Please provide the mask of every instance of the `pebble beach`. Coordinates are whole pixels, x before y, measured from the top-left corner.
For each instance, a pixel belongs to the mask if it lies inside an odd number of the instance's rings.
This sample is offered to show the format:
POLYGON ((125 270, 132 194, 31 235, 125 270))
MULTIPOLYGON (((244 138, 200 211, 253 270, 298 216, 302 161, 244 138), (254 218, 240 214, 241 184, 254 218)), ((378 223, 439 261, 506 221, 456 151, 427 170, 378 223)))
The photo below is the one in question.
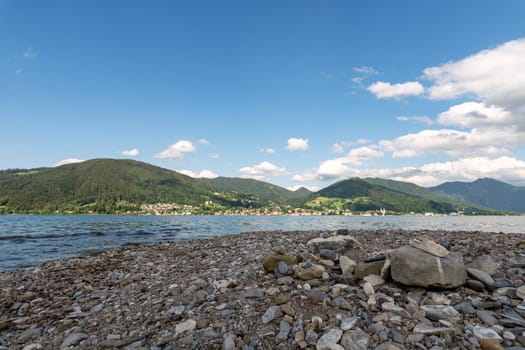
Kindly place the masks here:
POLYGON ((140 246, 131 244, 119 249, 101 251, 84 257, 47 262, 34 267, 0 273, 0 349, 228 349, 370 349, 385 350, 408 349, 434 350, 445 349, 525 349, 525 240, 523 234, 474 232, 383 230, 348 230, 326 231, 283 231, 241 233, 208 239, 140 246))

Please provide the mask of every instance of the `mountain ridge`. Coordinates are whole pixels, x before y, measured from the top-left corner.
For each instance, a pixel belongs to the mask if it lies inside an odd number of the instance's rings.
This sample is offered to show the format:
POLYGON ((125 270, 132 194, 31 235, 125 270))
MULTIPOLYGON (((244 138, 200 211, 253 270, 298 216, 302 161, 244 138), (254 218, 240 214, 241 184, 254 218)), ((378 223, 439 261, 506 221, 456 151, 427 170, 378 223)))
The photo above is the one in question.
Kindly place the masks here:
POLYGON ((459 199, 498 210, 525 213, 525 187, 515 186, 502 181, 489 178, 482 178, 470 182, 454 181, 450 182, 446 182, 440 185, 429 188, 433 192, 447 195, 459 199))
POLYGON ((305 188, 292 191, 279 186, 253 179, 220 177, 213 179, 196 179, 180 173, 143 162, 126 159, 107 159, 101 158, 52 168, 14 169, 0 171, 0 213, 129 213, 144 212, 144 204, 148 204, 151 212, 155 203, 172 203, 171 209, 163 205, 161 212, 165 213, 179 205, 193 206, 191 213, 223 213, 232 208, 239 208, 234 213, 250 209, 252 213, 294 213, 295 208, 332 214, 369 211, 376 212, 387 210, 391 213, 422 213, 427 212, 446 213, 469 210, 490 213, 480 206, 437 194, 414 184, 376 178, 361 179, 357 178, 342 180, 313 193, 305 188))

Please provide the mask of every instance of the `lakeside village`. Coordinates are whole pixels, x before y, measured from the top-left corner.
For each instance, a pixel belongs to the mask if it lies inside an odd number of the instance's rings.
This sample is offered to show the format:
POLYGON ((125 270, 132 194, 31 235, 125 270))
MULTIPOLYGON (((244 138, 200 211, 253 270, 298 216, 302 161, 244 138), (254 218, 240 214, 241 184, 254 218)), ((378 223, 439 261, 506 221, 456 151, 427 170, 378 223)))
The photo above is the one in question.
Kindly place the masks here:
MULTIPOLYGON (((175 216, 182 215, 215 215, 219 216, 223 215, 240 216, 279 216, 283 215, 300 216, 323 216, 330 215, 351 216, 355 215, 364 216, 375 216, 396 215, 400 214, 393 211, 388 211, 383 208, 376 210, 370 210, 362 212, 353 212, 347 209, 333 208, 314 209, 293 207, 289 205, 275 205, 271 207, 249 208, 223 208, 215 205, 211 200, 205 202, 203 207, 173 203, 141 204, 139 214, 146 215, 171 215, 175 216)), ((410 215, 435 216, 440 216, 444 215, 455 216, 463 216, 465 212, 453 212, 445 214, 431 212, 419 213, 406 213, 410 215)))

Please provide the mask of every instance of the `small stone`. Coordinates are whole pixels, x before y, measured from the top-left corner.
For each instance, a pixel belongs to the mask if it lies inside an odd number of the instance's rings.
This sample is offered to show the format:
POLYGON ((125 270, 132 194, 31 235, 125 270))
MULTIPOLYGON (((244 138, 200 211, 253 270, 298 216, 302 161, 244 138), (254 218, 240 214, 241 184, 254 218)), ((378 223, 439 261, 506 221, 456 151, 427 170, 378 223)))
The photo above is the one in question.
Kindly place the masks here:
POLYGON ((277 318, 282 316, 282 312, 280 306, 276 305, 272 305, 274 306, 269 307, 262 317, 262 322, 266 324, 272 321, 277 318))
POLYGON ((493 290, 498 288, 494 280, 490 275, 485 272, 484 271, 473 268, 467 268, 467 271, 468 275, 477 280, 482 282, 488 289, 493 290))
POLYGON ((311 345, 315 345, 317 342, 319 337, 317 333, 313 330, 308 330, 305 336, 305 340, 307 343, 311 345))
POLYGON ((67 348, 71 346, 77 345, 78 343, 84 339, 88 338, 88 335, 85 333, 70 333, 63 341, 60 347, 61 348, 67 348))
POLYGON ((278 271, 283 275, 287 275, 288 273, 288 264, 284 261, 279 261, 278 266, 278 271))
POLYGON ((332 306, 338 307, 342 309, 348 310, 352 310, 352 306, 347 300, 340 296, 335 298, 331 301, 332 306))
POLYGON ((451 322, 456 323, 460 321, 461 317, 460 313, 452 306, 438 305, 424 305, 420 307, 425 311, 426 317, 430 319, 435 321, 442 320, 446 320, 451 322))
POLYGON ((175 306, 170 308, 168 311, 169 314, 180 315, 182 315, 183 314, 185 310, 185 306, 181 305, 177 306, 175 306))
POLYGON ((234 350, 236 349, 235 342, 235 336, 231 334, 227 334, 224 336, 223 349, 224 350, 234 350))
POLYGON ((323 272, 325 272, 325 268, 322 265, 312 264, 308 262, 307 263, 303 263, 298 266, 295 272, 296 277, 303 280, 310 280, 318 278, 320 278, 323 276, 323 272))
POLYGON ((328 259, 332 261, 333 261, 337 260, 337 254, 334 250, 330 249, 321 249, 319 253, 319 255, 321 258, 328 259))
POLYGON ((481 339, 480 342, 480 346, 482 350, 504 350, 504 348, 501 344, 499 340, 495 339, 481 339))
POLYGON ((499 268, 499 266, 492 256, 488 255, 482 255, 473 260, 473 261, 465 267, 469 268, 473 268, 481 270, 492 276, 498 272, 499 268))
POLYGON ((485 290, 485 285, 480 281, 471 279, 467 279, 466 284, 465 282, 465 287, 469 288, 475 291, 481 292, 485 290))
POLYGON ((487 328, 479 326, 475 326, 473 329, 473 333, 476 338, 481 339, 491 339, 502 340, 502 339, 497 333, 497 332, 490 328, 487 328))
POLYGON ((264 270, 267 272, 273 272, 277 268, 280 261, 284 261, 288 265, 297 265, 297 259, 293 255, 289 253, 285 250, 280 250, 279 252, 275 252, 264 258, 263 263, 264 270))
POLYGON ((183 322, 177 324, 175 328, 175 332, 174 336, 176 337, 184 333, 190 332, 194 330, 195 330, 197 323, 194 319, 190 319, 183 322))
POLYGON ((439 244, 427 239, 415 239, 417 238, 409 240, 409 245, 416 248, 433 255, 437 257, 447 257, 449 253, 447 249, 439 244))
POLYGON ((372 287, 380 286, 384 284, 385 282, 385 281, 381 276, 372 274, 363 278, 363 280, 371 284, 372 287))
MULTIPOLYGON (((39 350, 43 349, 43 346, 41 344, 37 343, 33 343, 31 344, 26 345, 21 349, 24 350, 39 350)), ((0 346, 0 349, 10 350, 7 348, 3 348, 5 347, 0 346)))
POLYGON ((339 256, 339 264, 343 275, 352 274, 354 271, 357 264, 354 260, 351 259, 344 255, 339 256))
POLYGON ((290 303, 285 303, 287 304, 282 304, 280 307, 282 312, 285 314, 290 316, 293 317, 296 315, 296 312, 290 303))
POLYGON ((369 343, 370 345, 371 337, 367 333, 361 330, 349 330, 342 335, 341 344, 345 350, 364 350, 368 349, 369 343))
POLYGON ((279 344, 287 340, 290 332, 292 328, 290 324, 287 322, 283 320, 281 320, 279 326, 279 333, 276 338, 276 343, 279 344))
POLYGON ((363 289, 366 295, 369 297, 373 295, 374 295, 374 289, 371 283, 367 282, 363 284, 363 289))
POLYGON ((509 331, 504 331, 503 333, 503 337, 504 339, 515 340, 516 338, 515 334, 509 331))
POLYGON ((338 345, 338 343, 344 333, 339 329, 331 329, 324 333, 319 339, 316 344, 316 350, 336 350, 340 349, 344 350, 343 346, 338 345))
POLYGON ((342 318, 340 326, 341 330, 346 331, 347 331, 353 328, 356 324, 359 319, 360 318, 354 317, 349 317, 347 318, 342 318))
POLYGON ((454 328, 444 327, 434 327, 427 324, 422 323, 420 323, 415 326, 412 333, 418 333, 426 335, 437 335, 445 333, 449 333, 454 332, 454 328))
POLYGON ((516 295, 523 300, 525 300, 525 285, 523 286, 522 286, 516 289, 516 295))
POLYGON ((409 335, 408 335, 405 340, 406 343, 409 344, 418 343, 422 341, 426 335, 418 333, 414 333, 409 335))
POLYGON ((354 273, 357 278, 362 279, 367 276, 372 274, 376 275, 380 275, 385 262, 384 257, 383 259, 374 261, 366 262, 361 262, 356 265, 354 273))
POLYGON ((311 240, 306 244, 310 252, 316 253, 323 249, 329 249, 338 251, 341 250, 345 250, 351 248, 360 248, 361 244, 353 237, 348 235, 342 236, 342 235, 333 236, 324 238, 323 237, 315 238, 311 240))

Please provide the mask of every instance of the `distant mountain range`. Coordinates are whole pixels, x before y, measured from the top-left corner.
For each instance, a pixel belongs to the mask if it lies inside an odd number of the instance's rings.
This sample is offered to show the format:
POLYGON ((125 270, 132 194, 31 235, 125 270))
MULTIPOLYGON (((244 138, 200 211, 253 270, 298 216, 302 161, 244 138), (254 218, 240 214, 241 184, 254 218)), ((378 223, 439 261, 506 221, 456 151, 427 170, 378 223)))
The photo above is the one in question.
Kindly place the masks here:
MULTIPOLYGON (((356 178, 340 181, 317 192, 311 192, 304 188, 294 191, 264 182, 251 179, 219 177, 214 179, 195 179, 177 172, 132 160, 94 159, 88 161, 51 168, 0 170, 0 213, 127 213, 183 211, 196 214, 239 213, 306 213, 341 214, 354 212, 419 213, 431 212, 439 213, 464 212, 468 214, 498 214, 491 207, 500 210, 525 211, 523 200, 523 189, 508 185, 501 187, 480 179, 487 194, 481 198, 469 195, 467 190, 453 192, 444 184, 430 190, 410 183, 374 178, 361 179, 356 178), (509 203, 509 195, 495 196, 492 191, 504 191, 517 195, 512 200, 513 205, 497 206, 494 197, 509 203), (493 201, 480 200, 489 198, 493 201)), ((480 192, 479 188, 471 192, 480 192)))
POLYGON ((469 182, 447 182, 429 189, 435 193, 447 195, 453 198, 474 203, 482 206, 499 210, 525 213, 525 187, 514 186, 503 182, 488 178, 484 178, 469 182))

